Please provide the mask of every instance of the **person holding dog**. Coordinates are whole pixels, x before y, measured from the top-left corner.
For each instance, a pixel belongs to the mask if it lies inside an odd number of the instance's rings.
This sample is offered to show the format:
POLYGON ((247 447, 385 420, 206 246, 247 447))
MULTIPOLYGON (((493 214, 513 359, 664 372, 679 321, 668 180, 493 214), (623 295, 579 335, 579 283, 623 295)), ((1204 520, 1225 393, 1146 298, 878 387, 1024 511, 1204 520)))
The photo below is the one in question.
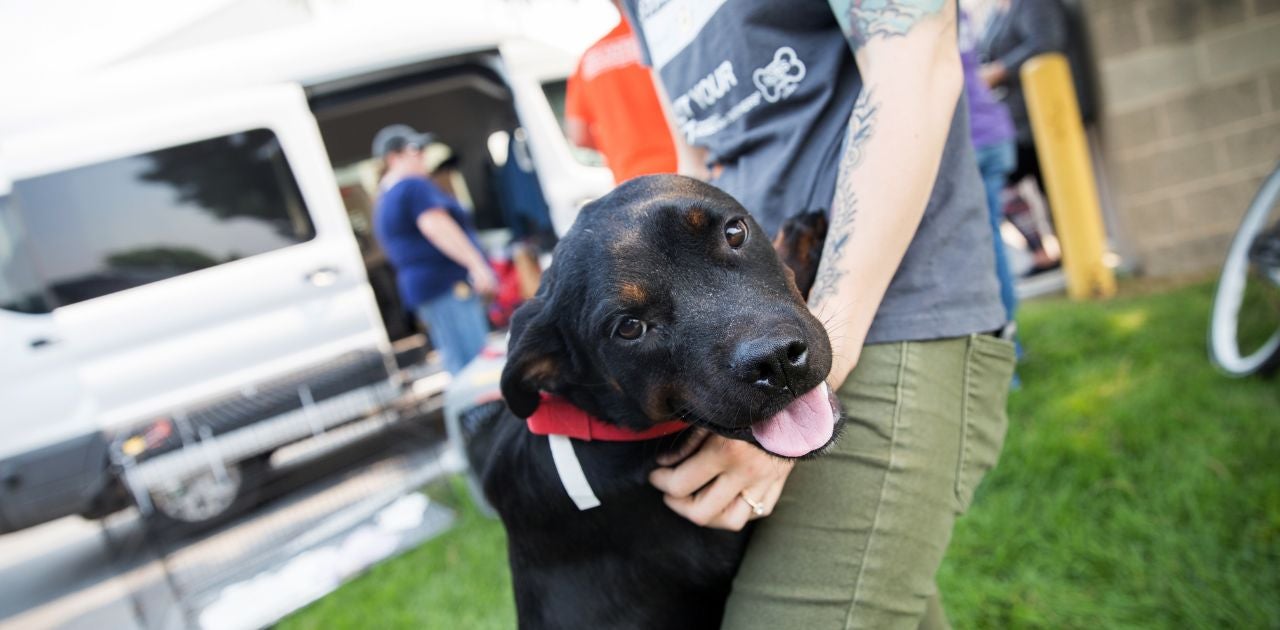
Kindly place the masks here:
MULTIPOLYGON (((947 627, 935 580, 956 517, 966 510, 976 486, 998 458, 1007 422, 1005 404, 1014 362, 1013 344, 994 335, 1005 326, 983 187, 971 146, 958 48, 955 0, 840 0, 778 3, 771 0, 627 0, 625 8, 666 105, 678 142, 704 154, 705 164, 682 164, 682 172, 710 172, 710 181, 742 202, 771 236, 789 215, 829 207, 830 227, 809 305, 829 330, 835 357, 829 381, 837 390, 847 418, 845 432, 825 456, 798 463, 779 460, 746 443, 710 435, 663 462, 650 478, 673 510, 698 524, 734 531, 759 518, 727 605, 724 628, 892 628, 947 627)), ((678 145, 679 156, 694 154, 678 145)))
POLYGON ((454 375, 483 350, 488 332, 488 321, 477 295, 490 296, 496 291, 497 282, 467 216, 457 202, 427 178, 423 151, 432 141, 432 135, 420 133, 407 125, 397 124, 383 128, 375 136, 372 149, 374 157, 383 159, 386 171, 380 183, 381 191, 374 214, 374 234, 397 273, 397 283, 403 303, 413 310, 427 329, 433 346, 439 350, 446 371, 454 375))

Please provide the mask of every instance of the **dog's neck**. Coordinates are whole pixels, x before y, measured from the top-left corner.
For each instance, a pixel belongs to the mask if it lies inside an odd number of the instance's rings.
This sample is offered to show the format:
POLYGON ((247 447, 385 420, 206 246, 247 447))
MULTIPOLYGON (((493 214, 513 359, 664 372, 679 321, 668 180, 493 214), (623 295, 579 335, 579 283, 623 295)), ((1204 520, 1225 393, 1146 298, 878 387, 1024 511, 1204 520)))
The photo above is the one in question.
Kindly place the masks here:
MULTIPOLYGON (((639 445, 684 431, 690 425, 680 420, 662 422, 639 432, 600 420, 563 398, 543 393, 538 408, 525 421, 531 434, 547 437, 556 471, 565 491, 581 512, 602 505, 596 489, 586 475, 575 449, 573 441, 618 443, 639 445)), ((650 467, 644 466, 646 474, 650 467)))
MULTIPOLYGON (((641 410, 621 398, 616 391, 604 383, 590 385, 570 385, 542 391, 542 395, 550 395, 560 399, 583 411, 589 416, 603 423, 635 432, 642 432, 663 421, 652 420, 641 410)), ((664 421, 677 420, 673 417, 664 421)))

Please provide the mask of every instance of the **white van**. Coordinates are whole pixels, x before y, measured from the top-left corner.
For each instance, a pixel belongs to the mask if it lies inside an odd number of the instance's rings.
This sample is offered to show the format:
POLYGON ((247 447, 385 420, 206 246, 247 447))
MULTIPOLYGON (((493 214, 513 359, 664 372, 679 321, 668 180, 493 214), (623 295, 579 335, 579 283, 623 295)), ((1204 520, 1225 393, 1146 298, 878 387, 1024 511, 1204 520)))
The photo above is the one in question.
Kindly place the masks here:
POLYGON ((341 20, 143 59, 55 91, 5 103, 0 110, 0 534, 72 514, 100 516, 134 503, 179 521, 206 521, 227 510, 271 451, 394 406, 410 386, 392 348, 388 325, 405 317, 390 288, 372 289, 369 278, 386 272, 367 236, 367 198, 345 201, 335 170, 350 177, 367 157, 373 133, 388 123, 405 123, 433 133, 453 149, 480 228, 509 228, 510 209, 502 205, 504 174, 487 147, 512 134, 511 147, 529 153, 553 224, 563 233, 581 204, 611 188, 609 172, 574 159, 556 116, 574 55, 503 30, 483 11, 415 25, 341 20))

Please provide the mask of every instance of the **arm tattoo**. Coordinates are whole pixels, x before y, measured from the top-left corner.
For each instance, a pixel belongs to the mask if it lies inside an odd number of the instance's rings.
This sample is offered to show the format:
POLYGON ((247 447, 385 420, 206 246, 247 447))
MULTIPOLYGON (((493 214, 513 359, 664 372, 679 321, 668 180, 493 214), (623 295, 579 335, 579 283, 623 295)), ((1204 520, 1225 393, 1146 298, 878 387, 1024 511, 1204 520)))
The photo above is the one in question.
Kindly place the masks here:
POLYGON ((863 160, 866 142, 872 137, 875 121, 879 106, 870 87, 864 86, 853 108, 848 127, 845 151, 840 163, 830 222, 818 273, 812 288, 809 303, 816 308, 835 294, 839 281, 845 273, 839 266, 852 234, 852 229, 857 208, 857 199, 853 182, 853 173, 863 160))
POLYGON ((858 51, 876 37, 889 37, 902 36, 909 32, 916 23, 928 16, 939 13, 945 3, 952 0, 830 0, 839 22, 854 51, 858 51))

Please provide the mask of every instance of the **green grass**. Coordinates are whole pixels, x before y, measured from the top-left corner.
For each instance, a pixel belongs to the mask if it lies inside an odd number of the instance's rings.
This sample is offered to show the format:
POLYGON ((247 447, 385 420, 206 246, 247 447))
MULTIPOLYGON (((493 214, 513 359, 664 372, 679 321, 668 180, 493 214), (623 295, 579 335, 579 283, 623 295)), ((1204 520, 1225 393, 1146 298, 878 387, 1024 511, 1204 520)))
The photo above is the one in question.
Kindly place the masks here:
POLYGON ((427 489, 432 499, 452 505, 458 512, 458 519, 451 530, 411 551, 381 564, 324 598, 281 622, 277 627, 288 630, 347 628, 478 629, 515 629, 515 612, 507 563, 505 535, 499 522, 485 518, 465 497, 466 489, 461 480, 455 479, 448 484, 437 484, 427 489))
MULTIPOLYGON (((970 513, 960 520, 938 580, 951 619, 957 628, 1237 628, 1280 627, 1280 380, 1228 380, 1208 365, 1204 343, 1212 286, 1199 285, 1150 294, 1143 285, 1127 285, 1128 296, 1104 303, 1073 303, 1058 299, 1025 304, 1019 318, 1028 355, 1019 369, 1024 387, 1010 397, 1011 423, 1001 463, 987 478, 970 513)), ((284 622, 281 627, 512 628, 515 624, 501 528, 463 503, 459 525, 449 533, 377 568, 284 622)))
POLYGON ((1204 341, 1213 286, 1203 284, 1158 294, 1122 298, 1110 302, 1076 304, 1057 300, 1028 304, 1019 317, 1028 354, 1020 369, 1025 388, 1010 398, 1010 427, 1001 463, 985 482, 975 508, 959 523, 938 581, 956 627, 1143 628, 1280 627, 1280 380, 1233 380, 1220 376, 1208 365, 1204 341))

